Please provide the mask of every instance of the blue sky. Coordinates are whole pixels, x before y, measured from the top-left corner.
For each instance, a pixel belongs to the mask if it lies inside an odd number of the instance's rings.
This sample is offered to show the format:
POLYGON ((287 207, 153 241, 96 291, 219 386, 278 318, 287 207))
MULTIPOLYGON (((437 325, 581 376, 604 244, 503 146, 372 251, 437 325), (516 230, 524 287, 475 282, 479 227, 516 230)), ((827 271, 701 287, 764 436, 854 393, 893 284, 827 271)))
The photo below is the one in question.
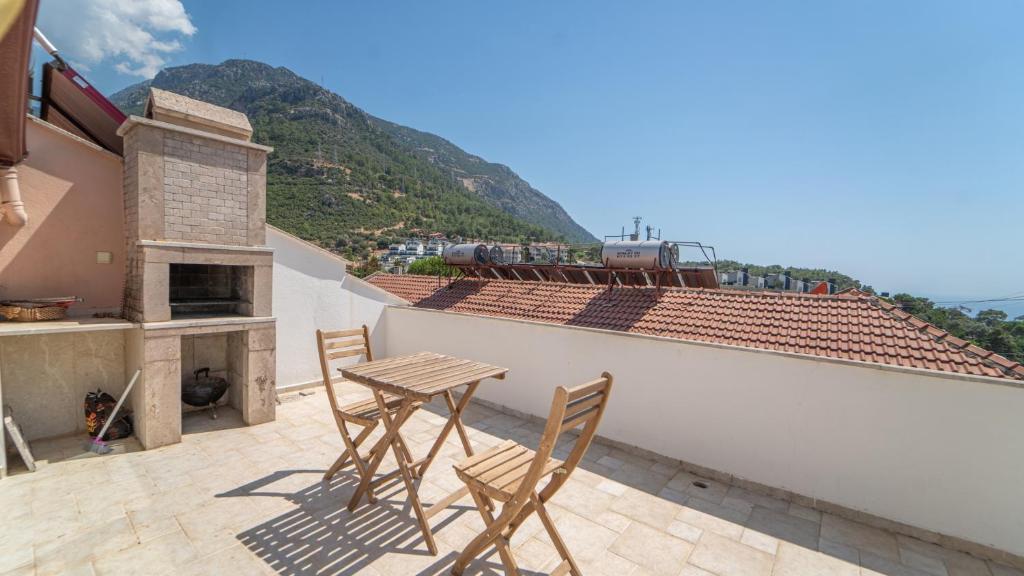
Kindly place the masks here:
POLYGON ((1024 4, 1017 2, 473 2, 299 2, 183 2, 184 13, 167 12, 167 1, 148 13, 120 14, 121 18, 165 43, 117 51, 118 42, 137 42, 138 34, 104 38, 109 47, 98 46, 90 28, 104 18, 66 17, 96 0, 44 0, 40 22, 71 60, 88 51, 88 77, 108 93, 136 81, 161 66, 244 57, 286 67, 331 89, 374 115, 444 136, 470 152, 507 165, 565 207, 581 224, 599 236, 616 232, 636 214, 661 227, 666 238, 715 244, 721 257, 758 263, 835 268, 883 290, 912 292, 942 299, 991 297, 1024 293, 1023 217, 1024 206, 1024 38, 1024 4))

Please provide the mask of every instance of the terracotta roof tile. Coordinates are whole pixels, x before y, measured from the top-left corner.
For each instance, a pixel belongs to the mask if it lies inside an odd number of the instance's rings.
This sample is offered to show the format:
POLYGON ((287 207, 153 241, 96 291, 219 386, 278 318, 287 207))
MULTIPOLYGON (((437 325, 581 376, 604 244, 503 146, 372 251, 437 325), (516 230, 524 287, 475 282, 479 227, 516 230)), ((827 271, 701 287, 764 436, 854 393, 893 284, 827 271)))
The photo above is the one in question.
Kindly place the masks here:
POLYGON ((430 276, 375 274, 368 281, 412 303, 416 307, 595 328, 741 346, 966 374, 1024 380, 1024 366, 961 340, 885 302, 859 291, 830 296, 758 291, 686 289, 666 289, 659 298, 653 289, 616 289, 609 292, 602 286, 498 280, 458 280, 449 287, 430 276))

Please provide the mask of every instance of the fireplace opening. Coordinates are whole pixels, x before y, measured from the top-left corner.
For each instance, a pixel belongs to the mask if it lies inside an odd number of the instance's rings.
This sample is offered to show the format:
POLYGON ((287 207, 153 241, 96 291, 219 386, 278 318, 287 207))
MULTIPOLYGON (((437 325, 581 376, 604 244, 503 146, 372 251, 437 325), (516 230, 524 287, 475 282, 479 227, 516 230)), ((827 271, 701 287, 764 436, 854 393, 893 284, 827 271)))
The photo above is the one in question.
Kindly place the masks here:
POLYGON ((250 266, 237 266, 206 264, 170 264, 169 301, 172 319, 183 318, 229 316, 237 315, 252 316, 253 268, 250 266))

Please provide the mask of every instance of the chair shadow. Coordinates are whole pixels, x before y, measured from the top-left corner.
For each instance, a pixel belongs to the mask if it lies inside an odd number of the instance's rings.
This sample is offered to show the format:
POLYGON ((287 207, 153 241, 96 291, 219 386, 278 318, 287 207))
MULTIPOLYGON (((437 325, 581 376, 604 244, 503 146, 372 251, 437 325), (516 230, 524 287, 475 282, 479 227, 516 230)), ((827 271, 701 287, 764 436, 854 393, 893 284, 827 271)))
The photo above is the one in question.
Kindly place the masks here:
MULTIPOLYGON (((403 496, 404 486, 399 479, 377 488, 378 502, 372 506, 364 504, 354 512, 349 512, 346 503, 358 484, 358 478, 349 471, 342 470, 329 482, 318 482, 293 491, 275 489, 273 485, 299 474, 323 474, 324 470, 291 469, 279 471, 216 496, 220 498, 243 497, 283 498, 296 506, 285 512, 237 534, 235 538, 278 574, 291 576, 355 574, 386 554, 428 555, 419 526, 411 508, 403 496)), ((454 553, 440 558, 419 574, 447 574, 455 558, 454 553)), ((435 533, 453 521, 462 513, 475 510, 467 506, 454 505, 455 513, 432 525, 435 533)), ((500 574, 501 564, 496 564, 495 574, 500 574)))

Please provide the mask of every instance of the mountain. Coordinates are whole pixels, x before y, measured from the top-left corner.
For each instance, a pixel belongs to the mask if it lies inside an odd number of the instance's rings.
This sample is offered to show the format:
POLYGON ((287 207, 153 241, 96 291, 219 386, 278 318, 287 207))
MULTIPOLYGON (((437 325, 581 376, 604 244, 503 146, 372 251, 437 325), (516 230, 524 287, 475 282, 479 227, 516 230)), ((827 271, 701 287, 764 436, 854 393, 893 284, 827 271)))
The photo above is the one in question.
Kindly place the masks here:
POLYGON ((268 164, 268 221, 298 235, 353 256, 365 257, 369 251, 418 231, 439 231, 447 234, 498 241, 557 240, 588 242, 597 240, 571 219, 561 206, 529 185, 506 166, 490 163, 464 151, 443 138, 373 117, 334 93, 284 68, 246 60, 229 60, 217 65, 195 64, 165 69, 152 80, 133 85, 111 96, 111 100, 128 114, 141 114, 150 85, 246 113, 254 129, 253 141, 275 147, 268 164))
POLYGON ((445 169, 455 177, 469 190, 477 193, 491 204, 522 220, 536 224, 559 233, 572 243, 596 242, 599 240, 573 220, 559 204, 530 185, 507 166, 489 162, 477 156, 467 153, 450 142, 438 136, 376 118, 372 118, 376 125, 421 158, 445 169))

